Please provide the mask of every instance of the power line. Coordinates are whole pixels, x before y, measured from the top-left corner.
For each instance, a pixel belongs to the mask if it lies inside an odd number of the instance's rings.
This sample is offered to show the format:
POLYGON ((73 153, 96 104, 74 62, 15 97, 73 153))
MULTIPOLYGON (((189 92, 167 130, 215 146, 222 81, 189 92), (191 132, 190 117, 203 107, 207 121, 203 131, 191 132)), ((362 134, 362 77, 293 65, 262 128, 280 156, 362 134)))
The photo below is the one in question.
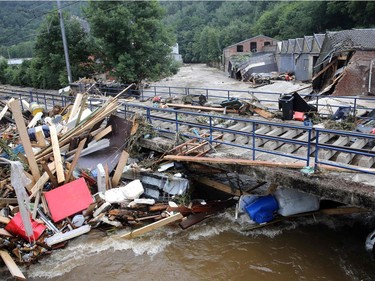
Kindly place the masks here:
MULTIPOLYGON (((6 36, 8 38, 13 36, 18 32, 20 31, 34 20, 41 17, 54 12, 59 11, 59 9, 55 9, 51 10, 47 11, 49 12, 44 12, 38 16, 35 16, 34 14, 34 18, 31 19, 22 26, 15 31, 12 31, 12 33, 10 35, 6 36)), ((4 46, 10 46, 15 44, 13 42, 19 43, 17 42, 22 42, 23 40, 18 39, 13 41, 12 41, 1 44, 4 46)), ((83 1, 75 1, 61 7, 61 9, 78 3, 83 1)), ((37 34, 28 35, 24 37, 21 37, 21 39, 37 36, 39 34, 35 33, 37 34)), ((42 6, 43 5, 39 5, 38 7, 42 6)), ((41 35, 44 34, 46 33, 41 33, 41 35)), ((35 10, 36 8, 32 9, 35 10)))

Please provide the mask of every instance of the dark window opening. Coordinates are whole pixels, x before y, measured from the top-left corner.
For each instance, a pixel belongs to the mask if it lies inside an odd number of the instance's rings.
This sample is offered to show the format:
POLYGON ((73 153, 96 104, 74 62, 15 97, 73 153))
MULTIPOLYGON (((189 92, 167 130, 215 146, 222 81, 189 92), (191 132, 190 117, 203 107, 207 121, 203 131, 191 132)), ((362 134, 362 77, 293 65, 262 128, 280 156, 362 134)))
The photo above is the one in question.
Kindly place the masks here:
POLYGON ((250 42, 250 48, 251 52, 256 52, 257 50, 257 42, 250 42))
POLYGON ((237 52, 243 52, 243 45, 237 45, 237 52))
POLYGON ((272 44, 270 42, 266 41, 265 43, 264 41, 264 46, 268 46, 272 44))

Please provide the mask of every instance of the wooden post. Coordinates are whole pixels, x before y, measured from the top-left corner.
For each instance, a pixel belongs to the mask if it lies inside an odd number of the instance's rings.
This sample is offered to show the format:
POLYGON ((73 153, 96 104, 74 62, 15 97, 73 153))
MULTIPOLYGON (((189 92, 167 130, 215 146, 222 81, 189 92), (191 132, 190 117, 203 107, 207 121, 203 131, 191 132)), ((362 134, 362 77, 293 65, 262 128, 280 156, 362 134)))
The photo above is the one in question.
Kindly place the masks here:
POLYGON ((121 176, 126 165, 129 155, 125 150, 124 150, 121 155, 118 163, 114 174, 112 180, 112 187, 116 187, 118 185, 121 178, 121 176))
POLYGON ((40 175, 37 163, 35 157, 28 134, 24 121, 22 114, 21 108, 19 103, 18 100, 14 100, 8 103, 12 111, 16 124, 20 137, 21 141, 28 159, 29 167, 35 181, 39 181, 40 175))
POLYGON ((57 177, 58 183, 64 182, 65 180, 65 176, 60 151, 58 138, 55 126, 50 126, 50 133, 53 151, 54 160, 57 174, 57 177))

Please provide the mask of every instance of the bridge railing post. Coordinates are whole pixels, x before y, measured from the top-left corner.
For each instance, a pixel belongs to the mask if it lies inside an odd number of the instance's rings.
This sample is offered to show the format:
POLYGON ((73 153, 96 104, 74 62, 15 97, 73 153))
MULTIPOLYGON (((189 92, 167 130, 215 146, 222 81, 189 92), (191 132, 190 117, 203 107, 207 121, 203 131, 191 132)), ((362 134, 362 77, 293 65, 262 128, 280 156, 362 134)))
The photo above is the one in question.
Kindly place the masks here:
POLYGON ((317 172, 318 168, 318 163, 319 159, 318 161, 319 145, 319 130, 315 130, 316 134, 315 145, 315 155, 314 168, 314 172, 317 172))
POLYGON ((212 146, 213 135, 212 120, 212 116, 210 116, 209 119, 209 125, 210 137, 209 142, 212 146))
POLYGON ((353 117, 356 118, 357 104, 357 99, 355 96, 354 101, 354 103, 353 108, 354 106, 353 111, 353 117))
POLYGON ((312 129, 310 126, 308 129, 308 136, 307 151, 306 166, 308 167, 310 165, 310 161, 311 147, 311 141, 312 129))
POLYGON ((256 123, 254 122, 251 124, 253 125, 252 128, 252 160, 255 160, 256 156, 256 146, 255 148, 256 136, 255 132, 256 130, 256 123))
POLYGON ((179 126, 178 121, 179 123, 178 118, 178 113, 176 110, 175 115, 175 121, 176 133, 180 132, 179 131, 179 126))

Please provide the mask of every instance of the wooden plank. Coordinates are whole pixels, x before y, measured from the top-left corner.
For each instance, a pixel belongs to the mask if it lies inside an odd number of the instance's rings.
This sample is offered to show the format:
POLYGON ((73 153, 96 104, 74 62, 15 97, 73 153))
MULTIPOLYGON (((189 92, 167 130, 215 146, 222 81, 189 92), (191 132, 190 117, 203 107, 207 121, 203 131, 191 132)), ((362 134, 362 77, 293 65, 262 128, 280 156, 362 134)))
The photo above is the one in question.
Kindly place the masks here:
POLYGON ((111 125, 107 127, 94 137, 94 140, 97 141, 101 139, 105 136, 111 132, 112 132, 112 127, 111 125))
POLYGON ((154 230, 171 223, 182 219, 183 217, 181 213, 177 213, 166 218, 150 224, 140 228, 132 231, 121 236, 119 237, 123 238, 128 239, 137 237, 154 230))
POLYGON ((126 165, 129 155, 125 150, 121 153, 121 154, 120 158, 113 176, 112 181, 112 187, 114 187, 118 186, 120 180, 123 172, 124 168, 126 165))
POLYGON ((18 204, 17 198, 0 198, 0 207, 2 207, 12 204, 18 204))
POLYGON ((169 107, 181 108, 192 109, 200 110, 209 111, 232 113, 238 113, 238 110, 232 109, 226 109, 222 107, 221 108, 217 107, 209 107, 197 106, 181 104, 177 104, 167 103, 166 105, 169 107))
POLYGON ((37 142, 37 143, 43 147, 45 147, 47 145, 44 134, 42 130, 42 127, 39 127, 39 126, 35 128, 35 134, 37 142))
POLYGON ((336 60, 334 60, 330 63, 316 74, 312 79, 312 81, 313 81, 326 71, 328 69, 335 63, 336 63, 336 60))
POLYGON ((80 106, 82 101, 83 95, 82 93, 78 93, 76 96, 76 98, 70 113, 69 118, 67 123, 71 122, 74 117, 78 114, 80 106))
POLYGON ((268 119, 272 118, 274 115, 272 113, 260 108, 256 108, 256 107, 251 110, 253 111, 262 117, 268 119))
POLYGON ((69 182, 72 175, 74 169, 77 163, 81 152, 86 142, 87 138, 81 140, 78 146, 74 157, 72 162, 71 163, 69 170, 69 171, 66 178, 65 183, 67 183, 69 182))
MULTIPOLYGON (((223 158, 196 157, 192 156, 185 156, 167 155, 163 157, 163 160, 171 161, 194 162, 203 163, 220 164, 235 165, 252 166, 275 167, 297 169, 302 169, 307 165, 304 163, 293 163, 273 162, 258 160, 237 159, 223 158)), ((351 172, 350 170, 326 165, 318 165, 319 168, 325 170, 329 171, 346 172, 351 172)), ((375 172, 375 169, 364 169, 367 171, 375 172)))
POLYGON ((237 190, 234 192, 233 192, 231 187, 227 185, 221 183, 211 179, 202 177, 198 177, 193 179, 199 183, 209 186, 226 193, 237 196, 241 196, 242 194, 246 194, 246 192, 242 192, 241 194, 241 191, 237 190))
POLYGON ((0 255, 6 265, 12 276, 18 279, 22 280, 26 280, 25 276, 23 274, 19 268, 11 257, 8 252, 1 250, 0 251, 0 255))
POLYGON ((28 134, 26 126, 22 115, 22 111, 19 103, 18 100, 14 100, 9 103, 9 105, 12 111, 20 137, 23 146, 27 157, 28 159, 29 167, 35 181, 37 181, 40 177, 40 175, 38 167, 31 144, 28 134))
POLYGON ((49 168, 46 162, 43 161, 41 164, 42 164, 43 169, 48 175, 53 187, 55 188, 58 187, 58 183, 56 178, 52 172, 49 168))
POLYGON ((50 133, 54 159, 56 170, 57 175, 57 179, 58 183, 64 182, 65 181, 65 177, 63 165, 61 156, 60 151, 59 143, 57 134, 55 126, 50 126, 50 133))
MULTIPOLYGON (((2 119, 8 110, 9 109, 8 105, 5 105, 1 112, 0 113, 0 120, 2 119)), ((12 98, 8 101, 10 102, 14 100, 14 98, 12 98)))
POLYGON ((6 217, 0 215, 0 223, 7 224, 10 222, 10 219, 6 217))
MULTIPOLYGON (((40 178, 31 189, 28 189, 31 194, 29 197, 31 199, 35 196, 38 191, 43 188, 44 184, 48 181, 49 177, 47 173, 48 172, 44 172, 40 178)), ((55 163, 53 162, 49 164, 48 165, 48 166, 52 173, 55 171, 55 163)))
POLYGON ((3 228, 0 228, 0 236, 11 237, 13 237, 13 235, 3 228))

